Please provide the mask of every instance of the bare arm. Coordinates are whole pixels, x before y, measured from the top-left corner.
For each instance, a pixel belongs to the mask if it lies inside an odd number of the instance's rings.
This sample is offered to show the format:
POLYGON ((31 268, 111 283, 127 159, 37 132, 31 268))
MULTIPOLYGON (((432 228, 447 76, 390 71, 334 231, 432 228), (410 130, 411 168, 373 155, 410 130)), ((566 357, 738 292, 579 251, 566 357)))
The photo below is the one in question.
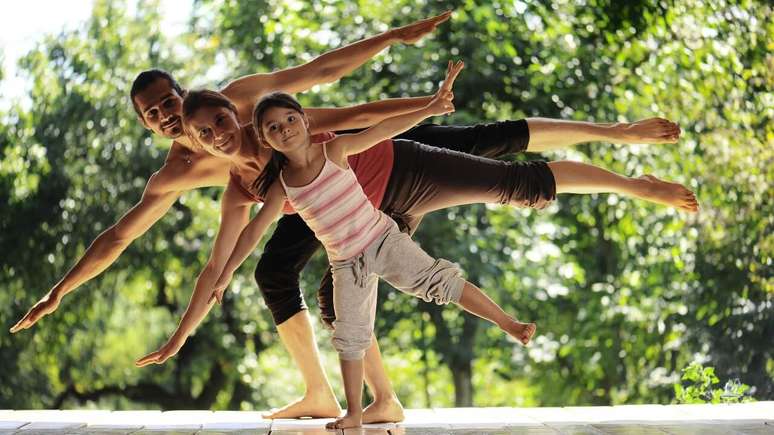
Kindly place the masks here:
POLYGON ((246 201, 239 192, 229 187, 224 194, 221 205, 221 223, 218 234, 215 240, 209 260, 197 279, 189 304, 177 328, 168 341, 157 351, 151 353, 136 361, 136 365, 140 367, 153 363, 161 364, 178 352, 194 329, 206 317, 213 305, 212 289, 232 251, 242 230, 248 222, 251 203, 246 201))
POLYGON ((451 10, 440 15, 416 22, 406 26, 390 30, 380 34, 325 53, 302 65, 270 73, 244 76, 228 84, 222 91, 237 106, 238 112, 248 117, 257 101, 262 95, 274 91, 293 93, 306 91, 316 85, 335 82, 363 64, 385 48, 393 44, 400 42, 413 44, 434 30, 436 26, 449 19, 451 15, 451 10))
POLYGON ((113 225, 100 234, 92 243, 79 260, 55 286, 37 303, 29 311, 19 322, 11 328, 11 333, 32 327, 42 317, 55 311, 64 296, 91 279, 99 275, 116 260, 131 242, 143 234, 166 213, 182 192, 168 189, 166 181, 170 172, 176 172, 175 168, 166 165, 150 177, 140 201, 125 214, 113 225))
POLYGON ((347 156, 362 152, 383 140, 390 138, 410 128, 427 117, 454 112, 452 87, 454 81, 464 65, 460 60, 455 64, 449 63, 447 70, 447 76, 439 91, 428 105, 416 111, 389 118, 361 132, 354 134, 338 136, 328 143, 328 150, 337 161, 342 162, 347 156))
POLYGON ((222 295, 232 278, 234 273, 245 260, 255 249, 268 228, 280 215, 285 201, 285 195, 279 181, 275 181, 269 189, 265 203, 259 212, 241 233, 234 249, 225 265, 217 282, 214 287, 213 297, 217 299, 219 303, 222 302, 222 295))
POLYGON ((311 122, 310 130, 312 134, 338 130, 345 130, 370 127, 388 118, 415 111, 427 106, 433 99, 433 95, 422 97, 397 98, 371 102, 343 108, 308 108, 304 110, 311 122))

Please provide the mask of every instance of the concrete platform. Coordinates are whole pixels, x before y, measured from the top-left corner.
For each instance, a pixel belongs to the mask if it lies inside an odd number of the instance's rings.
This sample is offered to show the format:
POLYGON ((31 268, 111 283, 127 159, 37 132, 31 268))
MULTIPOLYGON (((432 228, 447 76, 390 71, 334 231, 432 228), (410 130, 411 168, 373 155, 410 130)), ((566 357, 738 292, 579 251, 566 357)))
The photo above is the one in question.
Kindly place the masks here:
MULTIPOLYGON (((406 411, 406 421, 396 424, 368 425, 362 429, 344 431, 345 434, 379 435, 446 434, 460 435, 487 434, 595 434, 638 435, 651 434, 700 435, 731 434, 774 434, 774 402, 757 402, 746 404, 722 405, 632 405, 605 407, 520 408, 470 408, 414 409, 406 411)), ((0 434, 208 434, 252 434, 297 435, 332 434, 336 431, 326 431, 323 426, 332 419, 263 420, 259 412, 211 411, 118 411, 0 410, 0 434)))

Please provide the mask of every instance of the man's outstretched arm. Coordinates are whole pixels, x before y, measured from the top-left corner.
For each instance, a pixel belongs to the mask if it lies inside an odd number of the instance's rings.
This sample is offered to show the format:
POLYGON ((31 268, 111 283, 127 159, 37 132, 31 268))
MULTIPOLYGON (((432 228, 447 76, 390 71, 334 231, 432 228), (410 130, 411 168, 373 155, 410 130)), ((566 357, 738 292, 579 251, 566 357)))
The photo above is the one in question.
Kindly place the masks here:
POLYGON ((325 53, 302 65, 270 73, 244 76, 230 83, 222 90, 223 94, 230 98, 237 107, 240 114, 249 117, 253 107, 259 98, 269 92, 280 91, 291 93, 303 92, 316 85, 334 82, 362 65, 385 48, 396 43, 413 44, 432 32, 437 26, 450 18, 451 10, 440 15, 419 21, 403 27, 392 29, 380 34, 325 53))
POLYGON ((96 238, 78 261, 56 285, 29 310, 26 315, 9 330, 13 333, 32 327, 42 317, 55 311, 64 296, 89 280, 97 276, 110 266, 128 246, 131 242, 143 234, 168 211, 183 191, 169 190, 176 168, 168 164, 150 177, 140 201, 125 214, 113 225, 103 232, 96 238))

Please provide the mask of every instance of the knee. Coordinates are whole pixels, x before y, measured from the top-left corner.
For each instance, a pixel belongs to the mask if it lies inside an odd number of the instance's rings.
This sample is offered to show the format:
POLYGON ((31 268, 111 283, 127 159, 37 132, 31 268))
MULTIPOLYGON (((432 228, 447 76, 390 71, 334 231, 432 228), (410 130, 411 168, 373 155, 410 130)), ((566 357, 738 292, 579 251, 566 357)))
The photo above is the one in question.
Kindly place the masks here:
POLYGON ((275 322, 277 326, 306 308, 305 302, 299 286, 299 273, 294 270, 262 257, 255 268, 255 280, 261 292, 275 322))
POLYGON ((335 329, 332 338, 332 343, 342 360, 352 360, 363 359, 367 350, 371 343, 371 331, 367 326, 348 323, 347 322, 335 321, 335 329))

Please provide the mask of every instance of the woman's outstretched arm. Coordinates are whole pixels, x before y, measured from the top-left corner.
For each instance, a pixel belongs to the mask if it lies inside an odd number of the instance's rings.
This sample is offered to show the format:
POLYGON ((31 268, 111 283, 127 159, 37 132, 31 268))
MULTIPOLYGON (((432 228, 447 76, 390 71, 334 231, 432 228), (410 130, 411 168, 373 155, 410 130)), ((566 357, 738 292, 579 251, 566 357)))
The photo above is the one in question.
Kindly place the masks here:
POLYGON ((224 193, 221 204, 221 224, 207 264, 198 277, 188 306, 177 328, 168 341, 160 349, 137 360, 135 364, 140 367, 152 364, 161 364, 176 354, 196 327, 206 316, 212 307, 214 301, 211 297, 212 289, 232 251, 242 230, 248 224, 250 208, 254 203, 247 201, 239 191, 229 186, 224 193))

